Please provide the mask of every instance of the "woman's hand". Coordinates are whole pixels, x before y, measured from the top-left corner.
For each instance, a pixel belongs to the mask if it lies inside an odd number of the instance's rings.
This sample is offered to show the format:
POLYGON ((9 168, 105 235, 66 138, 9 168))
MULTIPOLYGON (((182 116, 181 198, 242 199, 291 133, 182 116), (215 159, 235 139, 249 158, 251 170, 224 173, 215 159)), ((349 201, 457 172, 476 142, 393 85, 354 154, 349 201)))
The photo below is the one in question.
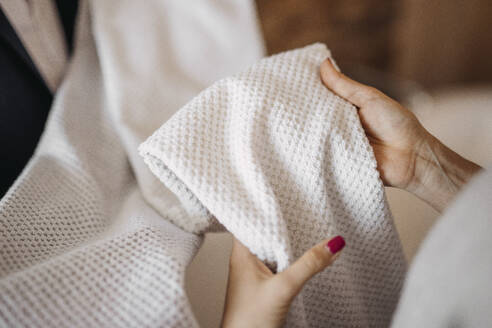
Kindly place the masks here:
POLYGON ((321 77, 324 84, 335 93, 358 107, 360 120, 375 154, 379 172, 382 180, 386 186, 401 188, 413 193, 417 196, 426 201, 438 211, 442 211, 453 197, 480 167, 456 154, 425 130, 413 113, 395 101, 376 89, 361 84, 352 80, 336 70, 328 58, 321 65, 321 77))
POLYGON ((230 260, 229 277, 225 307, 222 325, 223 328, 240 327, 262 327, 267 328, 280 327, 284 321, 292 301, 308 280, 331 264, 339 255, 346 243, 342 237, 338 236, 330 240, 326 240, 312 248, 287 269, 280 273, 275 274, 243 245, 235 239, 230 260))

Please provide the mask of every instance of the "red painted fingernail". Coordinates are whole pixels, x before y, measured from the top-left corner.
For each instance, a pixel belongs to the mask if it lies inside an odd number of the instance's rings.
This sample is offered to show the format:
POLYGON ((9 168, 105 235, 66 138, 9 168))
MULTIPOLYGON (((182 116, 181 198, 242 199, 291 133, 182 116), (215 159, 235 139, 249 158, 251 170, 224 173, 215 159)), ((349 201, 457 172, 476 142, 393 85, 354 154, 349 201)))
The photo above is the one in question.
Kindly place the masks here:
POLYGON ((346 244, 344 239, 340 236, 337 236, 333 238, 326 244, 326 246, 330 251, 333 254, 335 254, 342 250, 346 244))

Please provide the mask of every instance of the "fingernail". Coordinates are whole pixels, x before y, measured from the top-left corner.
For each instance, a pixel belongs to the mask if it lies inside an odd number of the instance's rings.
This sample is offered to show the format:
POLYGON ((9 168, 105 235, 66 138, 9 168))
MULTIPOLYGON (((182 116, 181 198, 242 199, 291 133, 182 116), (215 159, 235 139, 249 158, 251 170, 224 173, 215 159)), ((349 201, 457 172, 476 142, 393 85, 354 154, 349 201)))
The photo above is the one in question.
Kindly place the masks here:
POLYGON ((342 236, 337 236, 333 238, 326 244, 326 246, 330 251, 332 254, 336 254, 337 253, 343 249, 345 245, 345 241, 342 236))

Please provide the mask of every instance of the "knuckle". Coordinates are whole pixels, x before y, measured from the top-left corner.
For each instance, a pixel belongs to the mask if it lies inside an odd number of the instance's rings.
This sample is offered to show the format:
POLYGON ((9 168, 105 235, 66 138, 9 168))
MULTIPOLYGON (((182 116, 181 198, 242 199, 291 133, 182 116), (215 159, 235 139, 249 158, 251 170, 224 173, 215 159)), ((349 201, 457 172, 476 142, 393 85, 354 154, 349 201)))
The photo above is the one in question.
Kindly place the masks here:
POLYGON ((320 271, 324 268, 326 262, 325 257, 325 255, 320 250, 316 249, 312 249, 307 253, 305 255, 304 263, 306 267, 310 272, 314 272, 316 273, 320 271))
POLYGON ((343 77, 342 73, 341 73, 337 71, 331 76, 332 83, 334 87, 334 89, 338 90, 343 87, 344 83, 343 77))
POLYGON ((377 89, 373 87, 367 87, 365 91, 365 96, 367 100, 371 100, 375 98, 379 98, 381 95, 380 91, 377 89))
POLYGON ((366 105, 375 100, 380 98, 381 97, 381 93, 376 89, 372 87, 366 86, 364 86, 354 91, 353 95, 352 95, 354 99, 358 99, 358 102, 366 105))

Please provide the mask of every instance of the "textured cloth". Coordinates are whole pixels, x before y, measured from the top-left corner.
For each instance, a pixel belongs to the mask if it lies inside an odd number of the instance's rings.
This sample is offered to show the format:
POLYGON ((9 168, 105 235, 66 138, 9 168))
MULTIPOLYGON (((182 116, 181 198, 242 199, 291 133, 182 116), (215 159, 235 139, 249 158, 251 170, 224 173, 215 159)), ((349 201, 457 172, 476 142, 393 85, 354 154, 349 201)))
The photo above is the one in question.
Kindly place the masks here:
POLYGON ((185 214, 178 199, 153 176, 137 153, 137 145, 178 109, 209 84, 255 62, 263 53, 251 1, 202 1, 191 7, 183 1, 137 1, 108 0, 83 3, 78 21, 74 53, 65 78, 57 94, 43 135, 35 154, 21 175, 0 202, 0 327, 198 327, 188 302, 183 284, 186 265, 191 261, 201 241, 201 237, 176 227, 168 220, 185 214))
POLYGON ((446 211, 427 236, 418 253, 409 272, 392 326, 396 328, 414 327, 457 328, 473 328, 490 327, 492 319, 491 305, 492 286, 490 282, 492 275, 492 170, 487 170, 476 176, 446 211))
POLYGON ((155 175, 179 197, 189 214, 186 221, 176 223, 185 228, 193 225, 202 229, 216 226, 216 219, 262 260, 281 271, 321 239, 339 234, 345 238, 348 246, 338 261, 331 267, 311 280, 296 299, 289 313, 286 325, 292 327, 388 327, 398 298, 405 270, 405 264, 400 243, 390 214, 372 150, 361 126, 355 107, 326 89, 319 79, 319 64, 330 55, 324 45, 316 44, 305 48, 284 53, 263 60, 244 72, 217 82, 186 105, 140 146, 140 152, 155 175))

